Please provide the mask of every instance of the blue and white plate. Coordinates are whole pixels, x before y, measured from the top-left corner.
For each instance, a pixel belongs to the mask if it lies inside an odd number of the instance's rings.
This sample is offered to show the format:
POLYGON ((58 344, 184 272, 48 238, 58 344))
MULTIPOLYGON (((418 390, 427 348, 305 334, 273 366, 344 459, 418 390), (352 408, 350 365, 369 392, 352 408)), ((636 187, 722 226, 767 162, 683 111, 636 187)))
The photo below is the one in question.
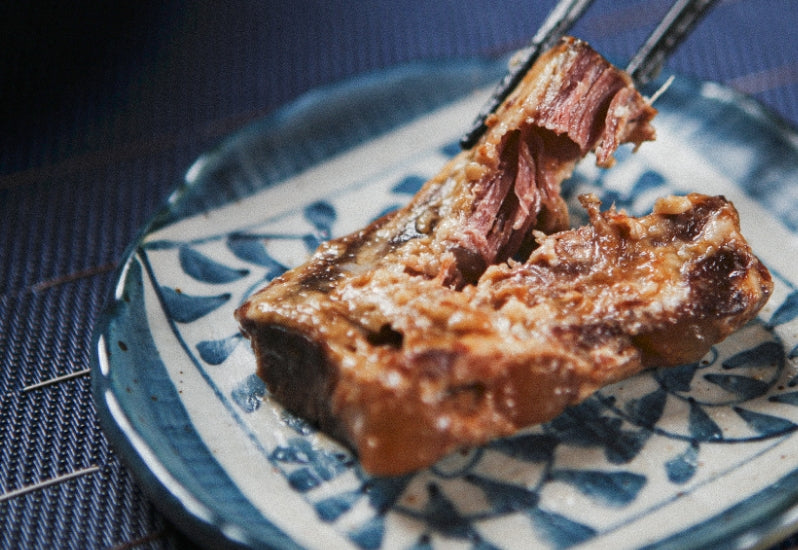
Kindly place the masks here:
POLYGON ((658 196, 695 191, 726 196, 738 206, 744 232, 776 280, 774 295, 758 319, 716 347, 700 362, 668 370, 654 370, 605 389, 552 422, 468 452, 454 454, 428 470, 397 478, 369 478, 348 451, 275 403, 254 373, 254 357, 233 319, 233 310, 250 294, 279 273, 304 261, 322 240, 353 231, 404 202, 458 150, 457 140, 503 71, 503 62, 410 66, 310 94, 293 105, 236 134, 194 164, 184 182, 129 250, 108 308, 97 327, 93 381, 97 407, 108 436, 163 512, 200 542, 264 548, 565 548, 570 546, 684 548, 722 542, 742 546, 771 543, 798 526, 798 274, 798 140, 795 133, 751 101, 720 86, 678 79, 658 101, 658 141, 644 144, 636 154, 623 147, 614 168, 605 172, 586 160, 564 189, 574 207, 574 223, 584 222, 574 197, 588 190, 636 215, 648 212, 658 196))

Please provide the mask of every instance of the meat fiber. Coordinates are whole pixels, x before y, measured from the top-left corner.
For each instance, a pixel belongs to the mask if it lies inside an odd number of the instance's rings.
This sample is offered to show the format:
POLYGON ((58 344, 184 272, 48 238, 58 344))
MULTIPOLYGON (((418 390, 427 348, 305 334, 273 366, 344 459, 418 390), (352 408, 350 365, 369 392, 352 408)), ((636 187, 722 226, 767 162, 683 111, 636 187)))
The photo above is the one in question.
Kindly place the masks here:
POLYGON ((593 150, 599 165, 610 166, 616 146, 654 138, 649 122, 655 112, 634 89, 628 76, 608 63, 583 42, 567 38, 537 61, 521 84, 489 120, 489 130, 472 149, 459 154, 402 209, 357 232, 322 245, 309 262, 276 279, 239 308, 235 315, 256 352, 258 373, 275 399, 355 450, 365 470, 378 475, 401 474, 430 465, 450 451, 514 433, 525 426, 549 420, 602 386, 655 365, 671 365, 699 359, 712 345, 755 316, 771 292, 771 279, 741 236, 736 211, 724 198, 696 195, 660 200, 652 215, 637 219, 611 209, 601 214, 596 198, 582 198, 591 220, 590 226, 568 231, 568 215, 558 188, 580 158, 593 150))

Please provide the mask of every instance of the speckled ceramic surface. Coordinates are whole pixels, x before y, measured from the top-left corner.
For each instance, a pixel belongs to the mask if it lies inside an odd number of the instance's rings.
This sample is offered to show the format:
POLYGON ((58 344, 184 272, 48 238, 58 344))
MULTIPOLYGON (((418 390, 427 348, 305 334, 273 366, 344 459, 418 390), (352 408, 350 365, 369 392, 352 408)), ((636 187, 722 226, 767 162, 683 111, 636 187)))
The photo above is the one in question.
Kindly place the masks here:
POLYGON ((450 456, 432 468, 400 478, 376 479, 363 474, 355 457, 272 400, 254 373, 254 356, 239 333, 231 312, 251 293, 283 270, 302 262, 321 240, 350 232, 403 203, 457 151, 457 140, 486 96, 483 88, 501 75, 501 63, 408 67, 315 93, 234 136, 197 161, 174 196, 131 247, 107 309, 97 329, 93 380, 97 406, 109 437, 162 509, 195 538, 209 543, 282 548, 561 548, 573 546, 683 548, 718 543, 745 546, 770 543, 796 526, 798 494, 798 268, 798 138, 753 103, 721 87, 678 79, 657 104, 659 141, 643 145, 637 154, 622 148, 615 168, 601 171, 588 159, 563 189, 573 207, 573 224, 586 221, 574 198, 586 190, 637 215, 648 213, 657 196, 694 191, 727 196, 739 209, 744 233, 776 279, 775 293, 758 319, 716 347, 701 362, 667 370, 655 370, 606 388, 552 422, 480 448, 450 456))

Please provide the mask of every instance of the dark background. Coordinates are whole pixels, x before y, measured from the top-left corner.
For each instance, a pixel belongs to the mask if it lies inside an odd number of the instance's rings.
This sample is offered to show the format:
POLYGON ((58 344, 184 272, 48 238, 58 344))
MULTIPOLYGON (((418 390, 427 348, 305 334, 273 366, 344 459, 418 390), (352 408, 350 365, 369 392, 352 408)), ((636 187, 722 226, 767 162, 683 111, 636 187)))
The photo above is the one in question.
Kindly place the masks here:
MULTIPOLYGON (((230 133, 316 87, 408 62, 500 56, 525 44, 554 2, 529 0, 431 0, 116 2, 77 2, 6 2, 0 13, 0 495, 13 495, 0 501, 0 548, 181 548, 190 544, 153 507, 109 446, 97 424, 86 374, 39 390, 24 390, 31 384, 88 369, 92 327, 112 287, 114 269, 139 229, 156 211, 196 157, 230 133), (49 487, 12 496, 27 486, 89 468, 89 473, 49 487)), ((751 94, 794 127, 798 124, 798 3, 794 0, 729 0, 721 3, 670 61, 665 70, 725 84, 751 94)), ((573 32, 613 60, 626 61, 670 5, 670 0, 598 0, 573 32)))

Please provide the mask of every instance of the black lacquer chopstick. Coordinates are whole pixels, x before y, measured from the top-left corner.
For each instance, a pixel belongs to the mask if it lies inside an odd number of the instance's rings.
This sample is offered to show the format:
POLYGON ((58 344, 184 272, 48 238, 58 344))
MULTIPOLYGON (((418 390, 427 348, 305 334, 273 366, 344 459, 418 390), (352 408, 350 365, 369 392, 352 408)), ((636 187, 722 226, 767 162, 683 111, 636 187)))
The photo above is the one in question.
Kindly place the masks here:
MULTIPOLYGON (((460 144, 463 149, 471 148, 486 130, 485 120, 515 88, 543 51, 553 46, 573 25, 582 16, 593 0, 561 0, 549 14, 529 45, 517 54, 519 61, 513 64, 508 72, 493 92, 468 131, 461 137, 460 144)), ((718 0, 677 0, 648 38, 633 57, 626 69, 638 87, 647 83, 658 75, 666 59, 687 36, 699 21, 718 0)))
POLYGON ((658 76, 667 58, 686 37, 700 20, 718 0, 677 0, 649 37, 640 48, 627 66, 626 70, 631 76, 637 86, 642 86, 658 76))

